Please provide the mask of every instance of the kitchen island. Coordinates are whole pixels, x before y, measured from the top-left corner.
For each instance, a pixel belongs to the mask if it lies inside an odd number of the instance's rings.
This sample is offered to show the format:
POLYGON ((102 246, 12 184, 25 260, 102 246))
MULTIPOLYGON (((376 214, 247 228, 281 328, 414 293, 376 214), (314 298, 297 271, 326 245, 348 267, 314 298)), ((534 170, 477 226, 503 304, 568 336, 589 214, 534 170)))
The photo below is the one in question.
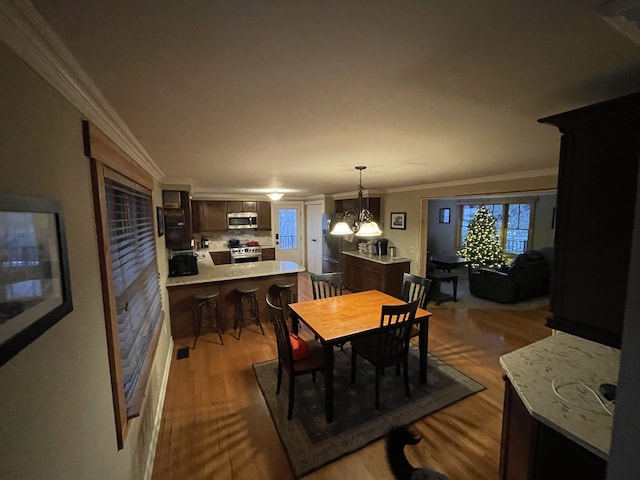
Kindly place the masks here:
POLYGON ((193 321, 195 309, 197 303, 193 295, 210 292, 213 288, 220 291, 222 323, 222 329, 226 330, 234 328, 235 316, 235 308, 238 298, 237 287, 241 285, 256 284, 260 289, 256 293, 260 307, 260 318, 262 322, 269 321, 269 313, 264 300, 268 289, 275 283, 281 281, 291 281, 295 283, 294 290, 297 295, 297 275, 306 270, 295 262, 279 261, 274 260, 224 265, 214 265, 210 255, 202 255, 199 251, 198 260, 198 275, 168 278, 166 285, 168 290, 171 322, 171 333, 174 339, 193 337, 194 333, 193 321))
POLYGON ((619 350, 564 333, 559 333, 502 356, 499 361, 506 375, 500 472, 502 480, 526 478, 543 478, 547 480, 570 478, 591 479, 604 479, 611 442, 613 404, 604 400, 602 405, 596 396, 602 383, 617 384, 620 354, 619 350))
POLYGON ((401 294, 403 274, 410 272, 410 258, 394 257, 386 255, 363 254, 356 251, 343 251, 344 265, 343 281, 346 288, 354 293, 367 290, 378 290, 398 298, 401 294))

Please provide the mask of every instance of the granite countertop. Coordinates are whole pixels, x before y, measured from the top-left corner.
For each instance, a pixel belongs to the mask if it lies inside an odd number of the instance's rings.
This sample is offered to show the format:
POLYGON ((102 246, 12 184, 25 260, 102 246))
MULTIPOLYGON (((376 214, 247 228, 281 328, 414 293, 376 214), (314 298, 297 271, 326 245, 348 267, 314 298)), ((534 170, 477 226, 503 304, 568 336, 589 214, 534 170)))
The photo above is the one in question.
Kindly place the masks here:
POLYGON ((166 287, 170 288, 174 286, 190 285, 194 284, 210 282, 234 280, 259 277, 292 273, 304 272, 305 268, 299 265, 295 262, 285 261, 272 261, 274 260, 233 264, 219 265, 214 265, 213 260, 206 249, 201 249, 197 251, 198 261, 198 275, 193 275, 167 278, 166 287))
MULTIPOLYGON (((597 392, 601 383, 617 384, 620 355, 620 350, 567 334, 557 334, 500 357, 500 363, 508 377, 530 414, 537 420, 559 432, 607 461, 610 449, 613 417, 605 411, 595 396, 582 385, 586 385, 597 392), (554 385, 556 391, 564 398, 560 398, 554 391, 554 385)), ((603 400, 608 409, 613 412, 614 405, 603 400)))
POLYGON ((386 255, 375 255, 370 253, 362 254, 357 251, 342 251, 343 254, 363 259, 382 264, 390 264, 410 262, 411 260, 410 258, 402 257, 393 257, 386 255))

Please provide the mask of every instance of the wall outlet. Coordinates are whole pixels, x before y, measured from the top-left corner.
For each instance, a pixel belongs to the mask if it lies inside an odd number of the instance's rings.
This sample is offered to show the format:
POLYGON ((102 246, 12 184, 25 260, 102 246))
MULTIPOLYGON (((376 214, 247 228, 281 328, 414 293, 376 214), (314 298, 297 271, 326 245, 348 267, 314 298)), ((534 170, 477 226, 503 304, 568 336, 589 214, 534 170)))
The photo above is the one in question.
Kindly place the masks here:
POLYGON ((410 253, 416 253, 416 247, 414 246, 410 246, 409 249, 410 253))

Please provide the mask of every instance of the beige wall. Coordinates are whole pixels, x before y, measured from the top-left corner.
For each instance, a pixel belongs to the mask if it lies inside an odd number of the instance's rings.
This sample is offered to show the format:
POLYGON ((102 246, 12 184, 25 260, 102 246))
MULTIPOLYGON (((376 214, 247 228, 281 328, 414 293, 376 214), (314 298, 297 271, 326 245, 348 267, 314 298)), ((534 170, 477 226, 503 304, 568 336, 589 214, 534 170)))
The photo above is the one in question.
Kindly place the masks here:
POLYGON ((424 203, 429 199, 460 197, 476 195, 500 194, 555 190, 557 186, 557 174, 544 176, 514 180, 506 180, 431 187, 415 190, 388 193, 383 196, 381 217, 384 236, 390 240, 390 245, 396 246, 398 256, 411 258, 411 273, 424 275, 426 266, 427 210, 424 203), (390 212, 407 212, 406 230, 394 230, 389 227, 390 212))
MULTIPOLYGON (((148 451, 157 418, 156 414, 171 341, 166 318, 142 415, 134 421, 123 450, 117 449, 106 342, 95 226, 93 215, 89 163, 83 152, 80 114, 0 43, 0 111, 0 192, 54 198, 61 202, 65 217, 74 310, 0 369, 0 479, 140 479, 144 477, 148 451)), ((161 272, 166 273, 164 251, 159 248, 161 272)), ((154 201, 159 203, 159 190, 155 189, 154 201)))

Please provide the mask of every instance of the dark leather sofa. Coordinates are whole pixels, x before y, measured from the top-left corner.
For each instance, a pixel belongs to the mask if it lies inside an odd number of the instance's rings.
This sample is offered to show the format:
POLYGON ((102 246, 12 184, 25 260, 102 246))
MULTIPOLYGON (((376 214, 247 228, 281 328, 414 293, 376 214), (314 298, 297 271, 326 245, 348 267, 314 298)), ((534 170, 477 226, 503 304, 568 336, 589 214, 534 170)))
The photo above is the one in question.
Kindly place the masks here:
POLYGON ((501 303, 512 303, 548 294, 550 290, 551 272, 553 261, 553 247, 545 247, 540 249, 529 251, 519 255, 515 258, 511 265, 500 270, 494 270, 483 268, 469 270, 469 283, 470 293, 478 297, 501 303))

